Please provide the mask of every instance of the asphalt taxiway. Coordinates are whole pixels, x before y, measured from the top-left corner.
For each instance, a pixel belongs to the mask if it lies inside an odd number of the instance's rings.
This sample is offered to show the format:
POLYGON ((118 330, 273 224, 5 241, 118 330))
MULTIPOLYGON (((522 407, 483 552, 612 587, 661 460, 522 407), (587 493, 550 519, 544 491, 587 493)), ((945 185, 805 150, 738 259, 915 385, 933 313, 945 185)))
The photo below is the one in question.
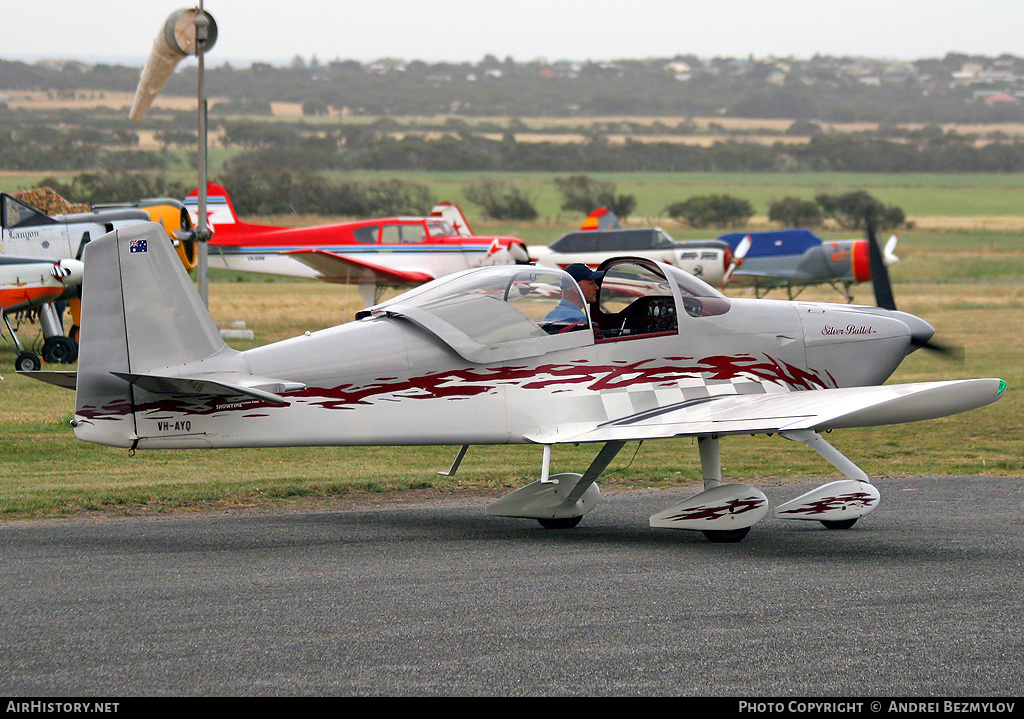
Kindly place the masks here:
MULTIPOLYGON (((545 531, 535 521, 486 517, 482 503, 183 516, 10 522, 0 525, 0 694, 11 696, 533 695, 858 696, 1019 696, 1024 639, 1020 600, 1024 568, 1024 479, 992 477, 878 479, 881 507, 850 530, 826 530, 819 524, 765 519, 739 544, 711 544, 701 534, 650 528, 646 518, 693 493, 693 489, 608 493, 578 528, 545 531)), ((821 482, 760 486, 775 506, 821 482)))

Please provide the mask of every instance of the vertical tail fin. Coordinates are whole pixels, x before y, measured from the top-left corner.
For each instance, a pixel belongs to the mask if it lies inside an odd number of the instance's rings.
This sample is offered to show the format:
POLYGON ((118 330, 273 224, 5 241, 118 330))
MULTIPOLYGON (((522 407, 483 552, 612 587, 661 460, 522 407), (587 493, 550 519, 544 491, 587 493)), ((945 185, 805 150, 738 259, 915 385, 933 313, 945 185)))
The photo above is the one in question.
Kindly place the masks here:
MULTIPOLYGON (((245 224, 238 217, 226 189, 220 185, 208 182, 206 207, 207 215, 207 226, 216 234, 221 235, 235 231, 245 224)), ((189 213, 194 226, 198 226, 198 187, 190 192, 183 202, 189 213)))
POLYGON ((436 205, 431 211, 430 216, 440 218, 448 222, 456 231, 459 235, 468 237, 474 235, 473 231, 464 213, 458 205, 447 201, 443 201, 436 205))
POLYGON ((620 229, 621 226, 617 217, 613 212, 605 208, 597 208, 586 217, 581 227, 582 230, 599 230, 620 229))
POLYGON ((136 438, 134 419, 134 390, 131 384, 113 374, 159 372, 212 357, 227 348, 161 225, 154 223, 138 223, 110 233, 90 243, 86 249, 80 349, 76 399, 75 432, 79 439, 118 446, 131 446, 136 438))

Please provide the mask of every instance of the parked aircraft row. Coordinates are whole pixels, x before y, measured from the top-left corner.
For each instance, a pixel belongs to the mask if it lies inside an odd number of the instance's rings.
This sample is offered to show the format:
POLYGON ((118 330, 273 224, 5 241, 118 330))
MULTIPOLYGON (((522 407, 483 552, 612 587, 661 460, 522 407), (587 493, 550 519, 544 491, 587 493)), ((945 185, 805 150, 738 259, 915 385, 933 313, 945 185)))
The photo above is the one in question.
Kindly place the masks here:
MULTIPOLYGON (((866 239, 823 241, 807 230, 754 233, 742 236, 726 235, 716 239, 676 241, 661 227, 623 229, 614 214, 601 207, 586 218, 580 230, 567 233, 547 245, 527 245, 513 236, 476 236, 460 208, 448 202, 436 206, 429 217, 397 217, 305 227, 282 227, 246 223, 238 217, 226 188, 210 182, 207 187, 207 223, 214 233, 209 245, 212 267, 286 275, 360 286, 368 305, 382 287, 409 287, 470 267, 529 263, 559 268, 578 262, 594 267, 614 256, 628 254, 656 260, 684 270, 716 286, 753 286, 759 297, 772 288, 786 287, 792 299, 804 285, 827 283, 840 287, 850 301, 849 286, 871 280, 866 239)), ((888 265, 895 261, 895 235, 886 246, 885 260, 888 265)), ((184 202, 195 215, 198 191, 193 191, 184 202)))
MULTIPOLYGON (((131 204, 98 206, 89 212, 49 215, 7 193, 0 193, 0 313, 17 355, 15 363, 17 369, 38 369, 41 364, 40 356, 23 346, 11 321, 12 316, 22 316, 40 325, 43 335, 42 360, 53 363, 75 362, 78 350, 75 336, 80 323, 79 311, 83 271, 81 263, 85 247, 93 240, 118 228, 142 222, 160 221, 168 233, 191 229, 191 222, 182 202, 167 198, 146 200, 131 204), (65 334, 57 302, 70 308, 73 325, 69 336, 65 334)), ((171 240, 182 263, 189 271, 195 267, 195 245, 188 236, 171 240)))

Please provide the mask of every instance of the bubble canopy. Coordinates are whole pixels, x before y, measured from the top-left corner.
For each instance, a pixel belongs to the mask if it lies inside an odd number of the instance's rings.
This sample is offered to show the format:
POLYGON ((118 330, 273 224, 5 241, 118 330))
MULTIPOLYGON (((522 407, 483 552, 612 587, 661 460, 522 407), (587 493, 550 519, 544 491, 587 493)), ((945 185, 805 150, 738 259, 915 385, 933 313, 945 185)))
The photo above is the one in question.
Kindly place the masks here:
MULTIPOLYGON (((596 307, 587 306, 577 282, 560 269, 540 266, 510 265, 470 270, 435 280, 359 313, 356 319, 403 318, 434 334, 464 358, 473 362, 505 361, 593 344, 602 340, 602 333, 591 326, 595 314, 610 324, 615 321, 625 325, 638 306, 656 306, 660 322, 656 333, 678 332, 673 320, 677 307, 694 318, 728 311, 729 299, 695 277, 673 267, 643 259, 617 259, 601 266, 605 273, 596 307), (557 307, 579 307, 580 322, 550 321, 557 307)), ((630 330, 616 329, 612 336, 619 339, 654 334, 639 324, 630 330)))

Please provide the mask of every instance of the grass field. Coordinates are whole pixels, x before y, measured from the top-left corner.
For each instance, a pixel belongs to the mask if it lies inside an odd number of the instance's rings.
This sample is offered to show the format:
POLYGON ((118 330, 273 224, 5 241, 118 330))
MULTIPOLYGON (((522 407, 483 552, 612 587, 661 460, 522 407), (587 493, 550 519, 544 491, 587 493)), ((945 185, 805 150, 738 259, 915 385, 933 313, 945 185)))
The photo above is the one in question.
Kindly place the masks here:
MULTIPOLYGON (((456 447, 336 448, 141 452, 130 458, 125 451, 75 441, 68 422, 73 412, 74 393, 14 375, 12 349, 4 342, 0 352, 0 459, 0 520, 64 516, 90 512, 147 513, 181 510, 330 501, 353 492, 380 492, 416 488, 516 487, 536 479, 540 465, 539 447, 473 447, 455 479, 440 477, 435 473, 450 466, 456 447)), ((1010 385, 1004 398, 989 408, 943 420, 884 428, 836 431, 829 440, 873 476, 932 474, 1024 476, 1024 429, 1021 387, 1024 380, 1024 246, 1015 232, 952 233, 916 230, 901 235, 898 264, 892 270, 900 308, 921 315, 938 328, 941 339, 966 348, 962 364, 919 351, 907 359, 892 380, 898 382, 981 376, 1001 376, 1010 385)), ((210 292, 211 312, 218 321, 244 321, 256 334, 255 342, 232 342, 239 350, 349 320, 358 306, 357 295, 350 289, 318 283, 214 273, 210 292)), ((813 476, 833 476, 836 471, 803 445, 765 437, 737 437, 723 441, 723 470, 727 479, 775 482, 813 476)), ((626 448, 602 482, 606 488, 696 485, 701 475, 695 443, 689 440, 665 440, 626 448)), ((583 471, 596 448, 559 446, 554 450, 554 471, 583 471)), ((833 289, 808 290, 800 299, 838 300, 833 289)), ((858 303, 872 304, 870 285, 855 288, 858 303)), ((530 227, 507 227, 525 236, 530 227)), ((23 339, 32 340, 32 328, 23 328, 23 339)), ((570 229, 547 226, 548 232, 570 229)))
MULTIPOLYGON (((754 223, 765 224, 769 206, 774 201, 790 195, 811 201, 817 193, 837 194, 864 189, 886 204, 900 207, 912 223, 927 229, 1005 230, 1024 232, 1024 176, 984 174, 960 175, 845 173, 586 173, 591 177, 616 183, 616 193, 634 195, 638 202, 633 221, 675 224, 665 218, 666 205, 698 195, 725 194, 748 200, 755 209, 754 223)), ((551 180, 574 173, 487 173, 488 178, 505 180, 525 190, 538 209, 541 224, 563 225, 582 219, 561 210, 562 197, 551 180)), ((407 173, 399 175, 404 179, 418 181, 430 187, 436 197, 460 204, 472 220, 480 211, 465 199, 464 188, 481 177, 480 173, 407 173)), ((394 173, 357 172, 345 174, 349 178, 375 178, 394 173)), ((703 230, 696 234, 707 238, 709 230, 703 230)))

